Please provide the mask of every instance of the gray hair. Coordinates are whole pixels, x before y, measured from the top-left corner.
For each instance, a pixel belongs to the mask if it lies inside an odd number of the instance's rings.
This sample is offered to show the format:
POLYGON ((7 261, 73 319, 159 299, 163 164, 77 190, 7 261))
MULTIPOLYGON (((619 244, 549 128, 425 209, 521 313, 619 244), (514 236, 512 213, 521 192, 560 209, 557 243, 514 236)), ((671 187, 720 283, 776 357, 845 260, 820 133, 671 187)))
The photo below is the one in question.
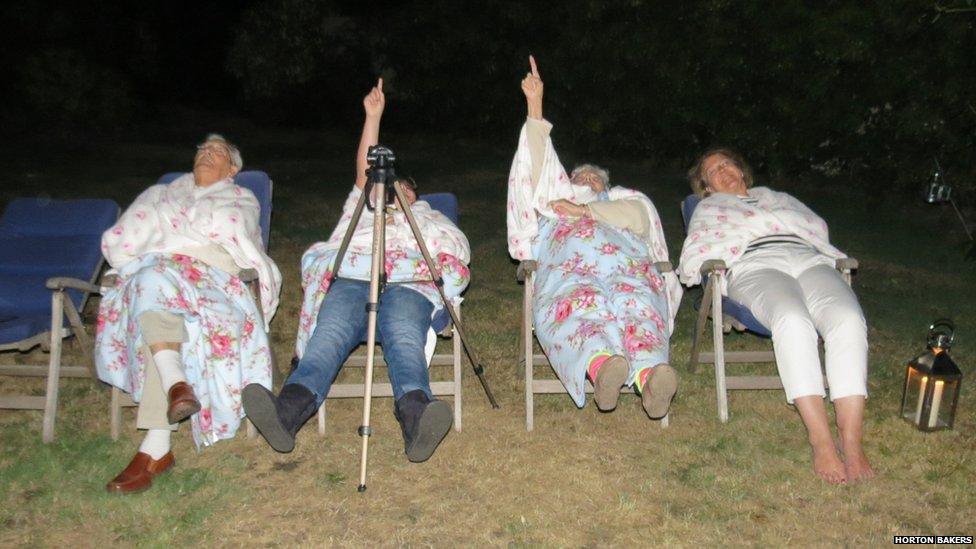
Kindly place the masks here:
POLYGON ((574 179, 579 174, 586 171, 594 174, 601 179, 607 189, 610 187, 610 179, 608 170, 594 164, 585 163, 576 166, 571 173, 570 180, 574 179))
POLYGON ((210 133, 206 137, 201 146, 211 142, 217 142, 223 144, 228 150, 231 165, 234 166, 240 171, 243 167, 243 163, 242 156, 238 147, 229 141, 220 134, 214 133, 210 133))

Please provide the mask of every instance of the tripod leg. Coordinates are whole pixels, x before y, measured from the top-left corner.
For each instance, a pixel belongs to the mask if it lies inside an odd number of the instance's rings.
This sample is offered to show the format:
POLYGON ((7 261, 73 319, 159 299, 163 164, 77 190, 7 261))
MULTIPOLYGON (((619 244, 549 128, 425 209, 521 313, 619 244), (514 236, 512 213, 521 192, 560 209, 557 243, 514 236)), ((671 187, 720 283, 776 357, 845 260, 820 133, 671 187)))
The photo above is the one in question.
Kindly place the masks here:
POLYGON ((349 244, 357 226, 363 209, 368 199, 367 191, 364 190, 355 208, 346 231, 337 253, 332 269, 332 274, 333 278, 338 277, 341 266, 343 260, 349 244))
POLYGON ((494 409, 499 407, 484 375, 484 366, 476 360, 472 349, 465 336, 460 319, 447 299, 443 289, 443 280, 436 265, 430 255, 404 193, 399 182, 394 182, 393 184, 396 195, 420 250, 443 303, 450 315, 457 335, 460 339, 475 372, 479 379, 489 401, 494 409))
POLYGON ((386 210, 384 200, 384 182, 375 183, 377 202, 377 207, 374 213, 373 236, 371 263, 369 295, 367 306, 367 350, 364 392, 364 400, 362 424, 358 430, 362 440, 362 448, 360 468, 360 479, 358 491, 363 493, 366 489, 366 472, 368 452, 368 443, 371 432, 370 422, 372 383, 375 354, 377 315, 379 302, 381 269, 384 269, 385 259, 385 230, 386 210))

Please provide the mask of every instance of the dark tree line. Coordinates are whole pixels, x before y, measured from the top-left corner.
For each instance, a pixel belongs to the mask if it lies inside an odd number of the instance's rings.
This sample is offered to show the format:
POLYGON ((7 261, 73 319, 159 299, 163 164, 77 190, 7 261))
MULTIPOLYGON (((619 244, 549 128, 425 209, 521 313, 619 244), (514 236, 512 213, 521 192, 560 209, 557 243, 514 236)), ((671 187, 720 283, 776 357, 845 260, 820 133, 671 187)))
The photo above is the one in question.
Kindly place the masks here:
POLYGON ((590 155, 628 155, 681 165, 710 144, 727 143, 744 150, 760 170, 787 173, 815 170, 831 174, 851 174, 879 187, 915 185, 925 177, 938 155, 959 184, 976 180, 976 49, 972 0, 949 6, 921 0, 744 2, 725 0, 604 1, 578 0, 539 4, 510 0, 410 0, 393 4, 366 1, 264 0, 249 2, 165 2, 156 0, 105 13, 97 3, 8 5, 1 10, 21 47, 2 54, 16 68, 5 84, 24 107, 17 112, 55 127, 79 124, 108 130, 164 102, 234 109, 264 122, 319 127, 360 117, 359 99, 377 75, 384 76, 392 108, 386 122, 394 127, 510 139, 524 113, 518 86, 529 52, 537 55, 546 84, 546 115, 557 124, 561 140, 590 155))

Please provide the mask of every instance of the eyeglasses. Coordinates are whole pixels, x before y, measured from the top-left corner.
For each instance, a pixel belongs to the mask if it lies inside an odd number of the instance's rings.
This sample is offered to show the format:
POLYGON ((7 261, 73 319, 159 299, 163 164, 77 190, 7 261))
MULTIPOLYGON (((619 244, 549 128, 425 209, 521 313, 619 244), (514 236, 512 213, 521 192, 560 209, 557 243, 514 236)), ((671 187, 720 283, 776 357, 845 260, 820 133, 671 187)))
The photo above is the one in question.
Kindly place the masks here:
POLYGON ((733 161, 729 159, 725 159, 711 168, 705 172, 705 178, 710 179, 718 173, 725 170, 729 168, 736 167, 733 161))
POLYGON ((207 152, 214 155, 230 158, 230 154, 229 149, 224 145, 211 142, 197 146, 197 155, 207 152))

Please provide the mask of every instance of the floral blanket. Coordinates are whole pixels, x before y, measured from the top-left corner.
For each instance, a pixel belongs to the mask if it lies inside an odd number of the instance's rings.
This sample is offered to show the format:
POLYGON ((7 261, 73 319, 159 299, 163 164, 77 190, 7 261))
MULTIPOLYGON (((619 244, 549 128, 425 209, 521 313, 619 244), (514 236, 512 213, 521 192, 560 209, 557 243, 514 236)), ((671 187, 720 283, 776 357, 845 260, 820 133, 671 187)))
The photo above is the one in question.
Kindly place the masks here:
POLYGON ((590 360, 601 355, 623 355, 629 359, 631 367, 629 378, 632 382, 640 370, 669 361, 670 313, 666 281, 653 267, 645 243, 629 231, 589 219, 543 218, 539 224, 539 235, 534 252, 539 261, 535 277, 533 312, 537 336, 555 371, 578 406, 582 407, 585 401, 585 376, 590 360))
POLYGON ((182 346, 182 357, 185 374, 201 404, 201 411, 191 417, 193 436, 198 447, 234 436, 244 415, 241 403, 241 389, 249 383, 258 383, 271 389, 271 354, 266 333, 260 323, 260 313, 245 284, 238 278, 185 255, 158 253, 149 253, 119 268, 117 284, 104 292, 99 311, 95 347, 95 361, 99 379, 132 394, 136 402, 141 401, 146 365, 145 349, 138 322, 139 315, 149 311, 165 311, 183 317, 188 339, 182 346))
POLYGON ((123 214, 115 225, 102 235, 102 252, 111 266, 118 269, 148 253, 157 252, 175 252, 190 247, 217 244, 227 251, 239 268, 253 268, 258 272, 266 330, 277 308, 281 284, 281 275, 276 265, 264 251, 259 222, 260 206, 252 192, 237 185, 229 178, 203 188, 195 186, 192 172, 182 176, 170 183, 153 185, 141 194, 123 214))
MULTIPOLYGON (((526 129, 523 125, 508 179, 507 220, 508 246, 511 257, 518 260, 538 258, 534 250, 543 237, 540 230, 541 224, 548 219, 556 219, 557 215, 549 206, 550 202, 557 199, 567 199, 579 205, 599 200, 600 196, 587 186, 572 185, 550 139, 547 141, 538 184, 532 185, 532 161, 527 139, 526 129)), ((648 197, 639 191, 616 186, 609 189, 608 196, 609 200, 638 199, 644 207, 649 220, 650 232, 641 249, 641 258, 656 262, 669 261, 667 245, 660 218, 655 207, 648 197)), ((683 291, 677 277, 672 271, 662 275, 665 282, 671 315, 667 317, 669 329, 673 328, 673 316, 677 311, 683 291)))

